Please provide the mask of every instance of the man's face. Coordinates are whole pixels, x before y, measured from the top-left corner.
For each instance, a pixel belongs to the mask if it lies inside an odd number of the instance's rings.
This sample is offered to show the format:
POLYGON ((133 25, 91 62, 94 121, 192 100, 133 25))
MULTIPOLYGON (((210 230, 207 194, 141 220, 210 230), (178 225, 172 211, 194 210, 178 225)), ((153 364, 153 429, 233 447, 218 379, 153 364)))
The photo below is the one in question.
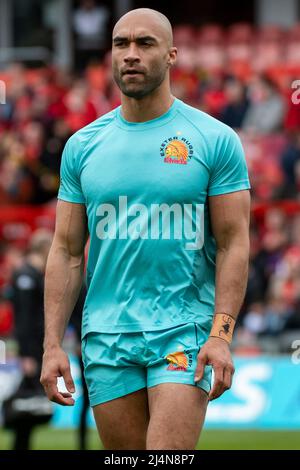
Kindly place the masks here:
POLYGON ((155 28, 155 24, 151 27, 143 26, 131 21, 116 27, 113 34, 112 57, 113 77, 124 95, 137 99, 140 99, 148 95, 161 85, 165 78, 169 67, 168 63, 172 57, 175 53, 164 36, 160 33, 159 28, 155 28))

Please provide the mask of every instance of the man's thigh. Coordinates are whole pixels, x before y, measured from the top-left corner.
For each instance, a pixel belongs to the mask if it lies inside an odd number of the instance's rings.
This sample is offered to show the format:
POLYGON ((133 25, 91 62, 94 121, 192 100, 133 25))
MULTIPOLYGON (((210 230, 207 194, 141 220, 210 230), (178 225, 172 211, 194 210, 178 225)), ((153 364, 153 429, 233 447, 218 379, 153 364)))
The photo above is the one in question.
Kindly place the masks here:
POLYGON ((105 449, 110 450, 123 450, 128 449, 132 450, 139 449, 146 449, 146 437, 149 420, 149 414, 147 390, 144 388, 140 390, 106 402, 93 407, 94 415, 100 437, 105 449))
POLYGON ((208 401, 208 395, 204 390, 196 386, 192 385, 177 383, 161 383, 161 384, 148 388, 148 399, 150 415, 150 420, 147 433, 147 437, 146 448, 150 450, 171 449, 193 450, 196 446, 200 436, 205 417, 208 401))
POLYGON ((146 369, 136 363, 135 349, 139 346, 140 335, 101 334, 93 333, 87 335, 83 344, 82 352, 84 365, 84 373, 89 393, 90 404, 92 406, 99 434, 105 449, 145 449, 146 443, 146 435, 149 419, 148 400, 146 388, 146 369))

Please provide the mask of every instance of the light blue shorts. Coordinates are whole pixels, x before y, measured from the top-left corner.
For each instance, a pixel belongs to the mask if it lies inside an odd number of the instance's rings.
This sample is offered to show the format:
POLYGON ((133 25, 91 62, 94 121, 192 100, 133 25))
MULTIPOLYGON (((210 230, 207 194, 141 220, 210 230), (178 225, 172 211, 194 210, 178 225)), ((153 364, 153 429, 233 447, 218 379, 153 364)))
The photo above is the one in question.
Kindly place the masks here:
POLYGON ((197 354, 207 338, 206 334, 197 323, 189 323, 162 330, 133 333, 88 333, 82 340, 82 355, 84 366, 84 373, 89 393, 91 407, 120 397, 146 387, 151 387, 166 382, 189 384, 199 387, 208 393, 211 387, 211 366, 206 366, 203 379, 197 383, 193 382, 197 363, 197 354))

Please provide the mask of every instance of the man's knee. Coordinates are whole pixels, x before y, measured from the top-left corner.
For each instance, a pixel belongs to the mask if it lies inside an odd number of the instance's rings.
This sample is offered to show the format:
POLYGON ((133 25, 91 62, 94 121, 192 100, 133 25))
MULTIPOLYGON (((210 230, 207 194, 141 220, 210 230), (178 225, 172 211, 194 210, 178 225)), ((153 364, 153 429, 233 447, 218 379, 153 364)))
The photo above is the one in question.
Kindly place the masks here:
POLYGON ((147 436, 146 445, 146 450, 195 450, 199 437, 195 440, 185 440, 180 430, 178 436, 157 436, 153 435, 147 436))

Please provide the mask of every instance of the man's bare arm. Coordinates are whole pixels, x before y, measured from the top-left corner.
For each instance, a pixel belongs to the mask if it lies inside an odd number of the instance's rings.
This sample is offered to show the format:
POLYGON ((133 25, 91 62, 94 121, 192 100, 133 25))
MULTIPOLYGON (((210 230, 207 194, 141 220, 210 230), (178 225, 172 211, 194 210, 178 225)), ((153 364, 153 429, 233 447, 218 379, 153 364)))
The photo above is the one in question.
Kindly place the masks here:
POLYGON ((209 203, 211 218, 212 229, 217 244, 216 271, 215 312, 226 312, 236 319, 238 315, 244 299, 248 276, 249 250, 249 230, 250 208, 250 196, 249 191, 241 191, 224 195, 211 197, 209 203))
MULTIPOLYGON (((244 297, 248 278, 250 199, 249 191, 241 191, 228 194, 210 197, 209 204, 212 229, 217 245, 216 268, 215 313, 226 313, 236 320, 240 310, 244 297)), ((195 376, 196 382, 202 377, 205 364, 212 364, 215 372, 214 386, 210 394, 211 400, 220 396, 223 392, 231 387, 234 370, 228 343, 222 339, 211 336, 198 354, 198 365, 195 376)))
POLYGON ((57 204, 56 219, 56 225, 54 237, 47 261, 45 280, 45 335, 44 348, 47 349, 54 347, 60 346, 63 338, 66 327, 79 295, 83 280, 84 268, 84 250, 87 239, 87 227, 85 206, 81 204, 74 204, 59 200, 57 204))
POLYGON ((63 394, 58 392, 56 383, 59 376, 63 376, 68 392, 74 392, 74 384, 70 372, 69 361, 61 346, 66 327, 79 295, 83 280, 84 268, 84 250, 88 235, 86 211, 84 204, 75 204, 59 200, 57 204, 55 233, 47 261, 45 280, 45 331, 43 365, 41 381, 50 400, 66 405, 72 405, 74 402, 70 394, 63 394))

